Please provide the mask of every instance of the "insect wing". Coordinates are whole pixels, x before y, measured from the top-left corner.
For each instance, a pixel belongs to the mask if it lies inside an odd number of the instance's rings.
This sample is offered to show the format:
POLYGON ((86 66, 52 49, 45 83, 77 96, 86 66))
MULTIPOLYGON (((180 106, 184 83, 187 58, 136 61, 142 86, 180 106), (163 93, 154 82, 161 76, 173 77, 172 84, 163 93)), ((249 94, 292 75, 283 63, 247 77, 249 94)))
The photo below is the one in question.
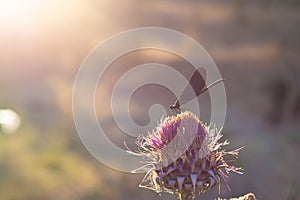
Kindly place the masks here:
POLYGON ((181 104, 187 103, 200 95, 206 87, 207 72, 204 68, 200 68, 196 70, 195 71, 191 77, 189 83, 183 91, 183 92, 181 95, 179 100, 181 104), (201 75, 200 71, 203 72, 204 76, 201 75))

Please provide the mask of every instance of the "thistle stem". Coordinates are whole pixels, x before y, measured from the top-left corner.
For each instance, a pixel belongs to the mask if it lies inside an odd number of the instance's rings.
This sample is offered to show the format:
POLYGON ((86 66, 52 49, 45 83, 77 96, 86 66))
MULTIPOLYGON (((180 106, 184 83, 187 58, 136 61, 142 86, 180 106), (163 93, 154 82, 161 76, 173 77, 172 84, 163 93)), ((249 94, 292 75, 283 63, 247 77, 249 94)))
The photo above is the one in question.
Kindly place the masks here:
POLYGON ((191 193, 187 194, 188 193, 184 193, 180 196, 180 200, 193 200, 194 198, 192 194, 191 193))

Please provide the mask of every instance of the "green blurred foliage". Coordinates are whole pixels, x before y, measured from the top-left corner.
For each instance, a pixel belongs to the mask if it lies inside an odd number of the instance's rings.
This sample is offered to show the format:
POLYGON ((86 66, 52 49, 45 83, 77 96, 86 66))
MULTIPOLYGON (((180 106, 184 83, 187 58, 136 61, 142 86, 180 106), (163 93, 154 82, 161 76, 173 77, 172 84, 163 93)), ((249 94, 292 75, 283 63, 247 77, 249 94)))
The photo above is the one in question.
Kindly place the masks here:
POLYGON ((61 136, 61 133, 43 133, 44 137, 39 135, 33 128, 24 128, 24 125, 17 134, 9 135, 0 134, 0 199, 13 199, 17 200, 28 199, 84 199, 88 195, 96 195, 99 197, 103 196, 105 191, 105 184, 103 184, 101 174, 97 172, 97 166, 83 158, 80 154, 73 152, 68 149, 68 138, 61 136))

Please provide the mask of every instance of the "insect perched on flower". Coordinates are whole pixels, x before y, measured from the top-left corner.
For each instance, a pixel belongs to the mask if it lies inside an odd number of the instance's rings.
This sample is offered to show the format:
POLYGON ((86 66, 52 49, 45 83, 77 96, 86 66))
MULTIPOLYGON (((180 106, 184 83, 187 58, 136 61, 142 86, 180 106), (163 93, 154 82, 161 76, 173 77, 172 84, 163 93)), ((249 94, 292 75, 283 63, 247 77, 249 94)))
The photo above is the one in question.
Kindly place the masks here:
POLYGON ((218 130, 211 126, 207 126, 200 121, 197 116, 189 111, 179 113, 175 116, 170 116, 161 120, 160 124, 151 132, 146 136, 141 135, 136 143, 140 149, 136 152, 129 151, 129 152, 145 158, 149 164, 143 167, 147 172, 144 178, 140 184, 140 187, 151 189, 159 193, 166 192, 178 195, 181 200, 194 199, 196 195, 203 193, 218 184, 220 189, 221 179, 229 187, 226 174, 230 171, 241 174, 241 169, 228 164, 224 158, 225 155, 232 155, 237 157, 240 148, 233 151, 227 151, 220 149, 225 145, 229 144, 228 141, 222 142, 218 142, 222 136, 218 130))
POLYGON ((159 125, 155 128, 146 136, 140 135, 136 143, 139 148, 137 152, 127 151, 133 154, 144 158, 148 164, 142 167, 147 172, 139 187, 151 189, 159 193, 166 192, 178 195, 181 200, 193 199, 198 195, 207 191, 211 188, 218 184, 220 193, 220 186, 222 180, 230 190, 227 180, 227 175, 230 171, 241 174, 241 169, 228 164, 224 157, 226 155, 238 156, 239 149, 232 151, 226 151, 221 148, 229 143, 227 140, 223 142, 218 142, 222 136, 218 130, 213 125, 207 126, 199 120, 197 116, 189 111, 182 112, 181 105, 186 103, 203 93, 211 87, 225 79, 220 79, 207 86, 206 81, 206 75, 204 79, 197 69, 191 77, 188 85, 180 96, 170 108, 174 115, 162 119, 159 125), (195 95, 190 95, 191 89, 195 95))

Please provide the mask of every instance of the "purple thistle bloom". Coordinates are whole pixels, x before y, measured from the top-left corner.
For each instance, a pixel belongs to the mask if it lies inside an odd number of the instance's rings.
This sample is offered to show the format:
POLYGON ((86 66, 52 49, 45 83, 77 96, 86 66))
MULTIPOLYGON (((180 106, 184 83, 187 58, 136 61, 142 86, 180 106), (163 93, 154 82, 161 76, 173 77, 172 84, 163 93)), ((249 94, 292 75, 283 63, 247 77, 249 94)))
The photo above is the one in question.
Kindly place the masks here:
POLYGON ((233 166, 229 166, 224 159, 224 155, 232 155, 237 157, 239 149, 228 152, 224 150, 220 150, 221 147, 228 144, 228 142, 219 143, 218 141, 222 136, 215 128, 211 128, 205 125, 199 120, 197 116, 190 112, 186 111, 175 116, 171 116, 164 119, 147 137, 141 136, 137 142, 139 149, 138 155, 143 156, 150 164, 143 166, 147 173, 140 185, 140 187, 151 189, 159 193, 166 192, 179 195, 180 199, 184 200, 189 199, 194 199, 196 195, 205 192, 217 184, 219 185, 219 192, 221 179, 222 179, 230 190, 226 180, 227 176, 225 173, 232 171, 241 174, 240 169, 233 166), (151 164, 152 168, 147 168, 151 164))

